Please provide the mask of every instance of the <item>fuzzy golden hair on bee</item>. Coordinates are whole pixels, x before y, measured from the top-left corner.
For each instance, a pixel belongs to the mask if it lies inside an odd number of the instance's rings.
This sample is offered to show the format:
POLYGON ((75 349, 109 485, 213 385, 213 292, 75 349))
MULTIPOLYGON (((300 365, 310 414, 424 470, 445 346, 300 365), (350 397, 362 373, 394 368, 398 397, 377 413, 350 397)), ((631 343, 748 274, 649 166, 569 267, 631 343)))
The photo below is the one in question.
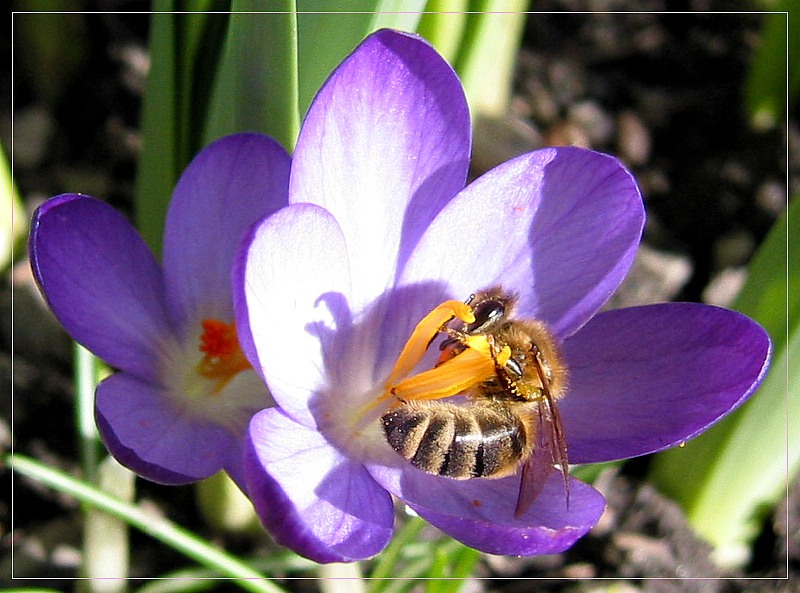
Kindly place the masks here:
MULTIPOLYGON (((541 449, 552 463, 551 467, 560 469, 568 496, 568 465, 566 444, 556 402, 566 394, 568 373, 555 338, 545 323, 540 320, 514 317, 519 298, 497 286, 471 294, 464 304, 449 300, 435 308, 417 327, 408 342, 387 385, 386 397, 394 400, 381 419, 387 442, 403 458, 417 468, 428 473, 458 479, 507 477, 525 469, 535 449, 541 449), (439 344, 440 355, 434 368, 409 377, 400 376, 418 360, 402 359, 408 352, 419 358, 440 334, 444 337, 439 344), (454 401, 454 395, 466 396, 454 401)), ((523 513, 534 497, 520 491, 517 513, 523 513)), ((531 487, 526 476, 540 476, 548 472, 523 471, 520 489, 531 487)), ((534 484, 537 493, 543 484, 534 484)))

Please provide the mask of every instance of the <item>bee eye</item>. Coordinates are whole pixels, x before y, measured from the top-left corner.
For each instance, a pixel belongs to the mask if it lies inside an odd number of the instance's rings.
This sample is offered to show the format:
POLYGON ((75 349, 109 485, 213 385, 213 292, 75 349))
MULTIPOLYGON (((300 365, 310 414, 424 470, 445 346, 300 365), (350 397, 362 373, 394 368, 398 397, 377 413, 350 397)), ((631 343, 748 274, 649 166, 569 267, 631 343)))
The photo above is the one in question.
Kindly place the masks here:
POLYGON ((491 299, 480 303, 474 307, 473 311, 475 316, 475 321, 467 326, 465 331, 469 333, 481 333, 493 325, 505 315, 505 304, 498 300, 491 299))
POLYGON ((516 360, 514 358, 510 358, 505 365, 506 369, 518 379, 522 378, 523 372, 520 363, 516 360))

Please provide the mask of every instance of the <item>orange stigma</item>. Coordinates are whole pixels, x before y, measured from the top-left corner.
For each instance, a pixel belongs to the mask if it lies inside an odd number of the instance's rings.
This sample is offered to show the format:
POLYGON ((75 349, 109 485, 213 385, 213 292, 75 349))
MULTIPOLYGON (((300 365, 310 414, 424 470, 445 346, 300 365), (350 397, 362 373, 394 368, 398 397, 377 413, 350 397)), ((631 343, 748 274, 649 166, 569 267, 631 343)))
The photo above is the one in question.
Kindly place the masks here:
POLYGON ((228 323, 215 319, 203 319, 202 324, 203 332, 201 336, 199 349, 204 355, 197 368, 197 372, 203 377, 217 381, 212 392, 217 393, 238 373, 252 367, 242 352, 234 323, 228 323))

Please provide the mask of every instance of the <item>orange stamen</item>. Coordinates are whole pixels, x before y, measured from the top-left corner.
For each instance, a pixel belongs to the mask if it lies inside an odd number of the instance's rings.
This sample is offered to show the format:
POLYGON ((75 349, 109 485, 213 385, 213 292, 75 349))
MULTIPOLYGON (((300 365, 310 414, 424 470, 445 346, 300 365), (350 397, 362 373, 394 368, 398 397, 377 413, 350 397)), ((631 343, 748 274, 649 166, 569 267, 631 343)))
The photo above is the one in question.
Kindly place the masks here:
POLYGON ((397 382, 410 373, 423 357, 430 343, 441 330, 443 326, 456 317, 467 323, 472 323, 475 319, 471 308, 463 302, 453 300, 449 300, 440 304, 427 314, 415 327, 410 338, 406 343, 397 360, 392 372, 386 382, 387 391, 391 389, 397 382))
MULTIPOLYGON (((401 400, 432 400, 455 396, 478 384, 491 378, 496 372, 496 364, 504 364, 510 356, 510 349, 506 346, 495 359, 491 356, 488 345, 484 347, 473 340, 469 340, 478 347, 468 344, 468 349, 433 368, 400 381, 390 389, 391 394, 401 400)), ((474 336, 482 339, 486 343, 485 336, 474 336)))
POLYGON ((467 323, 475 322, 474 314, 470 306, 460 301, 450 300, 439 304, 418 323, 400 354, 391 374, 387 380, 383 394, 374 402, 366 407, 364 413, 390 397, 399 401, 443 399, 459 394, 492 377, 496 372, 497 365, 504 365, 510 356, 510 350, 507 346, 498 351, 493 341, 480 334, 464 336, 463 342, 465 350, 441 362, 433 368, 409 377, 407 376, 421 360, 436 335, 445 331, 447 323, 456 318, 467 323))
POLYGON ((237 374, 251 367, 240 347, 235 325, 215 319, 203 319, 202 324, 203 332, 201 336, 199 349, 204 355, 197 367, 197 373, 206 378, 217 381, 212 392, 217 393, 237 374))

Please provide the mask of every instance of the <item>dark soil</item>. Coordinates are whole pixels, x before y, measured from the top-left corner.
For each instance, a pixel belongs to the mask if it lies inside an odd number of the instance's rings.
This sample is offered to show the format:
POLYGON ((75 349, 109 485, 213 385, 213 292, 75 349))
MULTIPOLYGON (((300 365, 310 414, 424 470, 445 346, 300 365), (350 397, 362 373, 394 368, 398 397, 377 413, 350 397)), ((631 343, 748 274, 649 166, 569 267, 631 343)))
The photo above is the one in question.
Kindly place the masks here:
MULTIPOLYGON (((728 304, 745 278, 742 270, 793 192, 799 188, 797 111, 790 113, 789 125, 758 132, 749 127, 742 106, 742 83, 759 37, 760 15, 749 13, 675 13, 715 9, 751 10, 749 2, 537 0, 538 13, 529 16, 519 57, 511 114, 502 121, 476 121, 475 162, 478 170, 540 145, 575 143, 620 156, 640 180, 649 215, 644 244, 631 275, 612 303, 616 306, 666 300, 692 300, 728 304), (596 9, 640 12, 600 13, 596 9)), ((14 175, 28 211, 49 196, 72 190, 103 197, 130 214, 139 136, 137 130, 146 63, 147 15, 132 14, 61 15, 75 31, 74 59, 49 72, 18 26, 14 41, 13 102, 14 175)), ((468 591, 596 591, 613 585, 584 578, 620 579, 614 591, 731 593, 737 591, 790 592, 788 577, 800 575, 800 488, 795 480, 789 496, 767 514, 749 565, 735 571, 714 565, 708 546, 693 533, 679 507, 641 480, 649 462, 643 458, 601 475, 597 486, 608 496, 609 510, 597 528, 565 554, 529 559, 489 557, 482 560, 468 591)), ((0 286, 0 382, 13 386, 13 400, 5 396, 0 404, 0 449, 8 449, 13 429, 14 450, 78 474, 73 416, 72 355, 69 341, 35 295, 23 252, 0 286)), ((0 467, 0 578, 7 578, 13 549, 14 576, 35 579, 14 585, 73 588, 75 582, 47 580, 75 576, 80 556, 81 510, 73 500, 19 477, 0 467)), ((234 550, 249 554, 262 548, 265 540, 215 533, 198 517, 191 488, 165 488, 139 481, 139 495, 174 520, 234 550)), ((132 542, 134 576, 156 576, 189 564, 183 557, 134 532, 132 542)), ((149 4, 135 1, 84 2, 78 4, 88 10, 142 10, 149 4)), ((11 155, 12 106, 4 93, 0 117, 3 147, 11 155)), ((287 589, 314 590, 310 583, 287 581, 287 589)), ((11 40, 3 37, 0 46, 10 65, 11 40)), ((1 81, 11 87, 12 77, 6 66, 1 81)))

